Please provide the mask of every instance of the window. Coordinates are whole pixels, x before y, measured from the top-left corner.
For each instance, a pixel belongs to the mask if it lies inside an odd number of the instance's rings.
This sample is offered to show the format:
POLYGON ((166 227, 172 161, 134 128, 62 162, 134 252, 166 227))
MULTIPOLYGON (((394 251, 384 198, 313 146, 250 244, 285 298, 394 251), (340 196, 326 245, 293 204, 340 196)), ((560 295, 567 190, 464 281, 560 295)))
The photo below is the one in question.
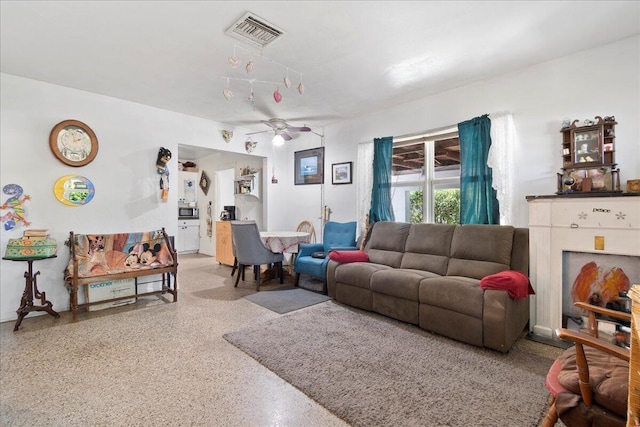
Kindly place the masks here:
POLYGON ((419 136, 403 138, 394 138, 392 169, 392 202, 396 221, 415 223, 421 222, 455 224, 459 224, 459 210, 460 152, 457 128, 452 128, 419 136))

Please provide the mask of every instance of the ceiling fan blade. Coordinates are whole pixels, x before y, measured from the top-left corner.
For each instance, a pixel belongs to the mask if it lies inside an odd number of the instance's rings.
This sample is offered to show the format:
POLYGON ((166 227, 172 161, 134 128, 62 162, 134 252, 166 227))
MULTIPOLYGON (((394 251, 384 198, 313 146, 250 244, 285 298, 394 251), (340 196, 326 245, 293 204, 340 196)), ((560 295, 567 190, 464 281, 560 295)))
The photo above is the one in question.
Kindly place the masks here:
POLYGON ((310 132, 311 130, 310 128, 306 126, 300 127, 296 127, 288 126, 287 129, 287 131, 296 132, 310 132))
POLYGON ((292 137, 288 134, 286 132, 282 132, 284 133, 281 133, 281 135, 285 141, 289 141, 292 140, 292 137))
POLYGON ((261 134, 259 133, 271 132, 271 130, 265 130, 261 131, 258 131, 244 134, 246 135, 261 134))
POLYGON ((261 123, 265 124, 273 129, 277 128, 276 127, 271 121, 261 120, 261 123))

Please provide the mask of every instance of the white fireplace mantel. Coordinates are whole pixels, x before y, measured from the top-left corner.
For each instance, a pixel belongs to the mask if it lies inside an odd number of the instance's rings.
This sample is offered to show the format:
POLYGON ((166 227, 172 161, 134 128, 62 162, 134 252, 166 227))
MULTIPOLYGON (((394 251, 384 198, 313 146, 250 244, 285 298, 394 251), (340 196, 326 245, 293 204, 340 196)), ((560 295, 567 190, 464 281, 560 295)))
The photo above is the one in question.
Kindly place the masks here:
POLYGON ((537 294, 532 299, 530 318, 530 329, 534 334, 554 338, 556 329, 562 327, 562 251, 589 252, 608 254, 640 256, 640 198, 640 194, 621 194, 616 196, 592 197, 587 195, 533 196, 526 197, 529 205, 530 255, 530 280, 537 294), (596 237, 599 242, 604 241, 604 250, 596 242, 596 237))

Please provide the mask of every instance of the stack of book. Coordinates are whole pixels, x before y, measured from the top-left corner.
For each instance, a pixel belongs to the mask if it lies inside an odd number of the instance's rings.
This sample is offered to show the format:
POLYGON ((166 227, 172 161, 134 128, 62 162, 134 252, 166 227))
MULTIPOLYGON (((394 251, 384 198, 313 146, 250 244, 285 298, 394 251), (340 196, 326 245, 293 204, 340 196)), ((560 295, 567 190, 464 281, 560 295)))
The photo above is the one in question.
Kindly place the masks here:
POLYGON ((44 240, 48 238, 49 237, 48 230, 46 229, 28 229, 23 231, 23 239, 34 240, 44 240))

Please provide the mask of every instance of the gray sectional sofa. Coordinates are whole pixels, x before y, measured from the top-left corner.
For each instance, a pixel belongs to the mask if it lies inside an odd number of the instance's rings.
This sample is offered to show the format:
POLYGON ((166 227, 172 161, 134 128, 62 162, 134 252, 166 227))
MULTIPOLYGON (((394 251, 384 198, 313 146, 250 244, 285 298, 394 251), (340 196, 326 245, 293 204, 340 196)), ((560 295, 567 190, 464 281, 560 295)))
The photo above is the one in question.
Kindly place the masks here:
POLYGON ((376 222, 370 231, 368 240, 364 249, 369 258, 368 262, 339 263, 331 260, 327 267, 328 294, 338 302, 414 324, 426 330, 474 345, 507 352, 526 327, 529 319, 529 297, 513 299, 503 290, 483 290, 480 286, 480 278, 506 270, 516 270, 528 275, 529 259, 529 229, 495 225, 468 225, 414 224, 391 222, 376 222))

